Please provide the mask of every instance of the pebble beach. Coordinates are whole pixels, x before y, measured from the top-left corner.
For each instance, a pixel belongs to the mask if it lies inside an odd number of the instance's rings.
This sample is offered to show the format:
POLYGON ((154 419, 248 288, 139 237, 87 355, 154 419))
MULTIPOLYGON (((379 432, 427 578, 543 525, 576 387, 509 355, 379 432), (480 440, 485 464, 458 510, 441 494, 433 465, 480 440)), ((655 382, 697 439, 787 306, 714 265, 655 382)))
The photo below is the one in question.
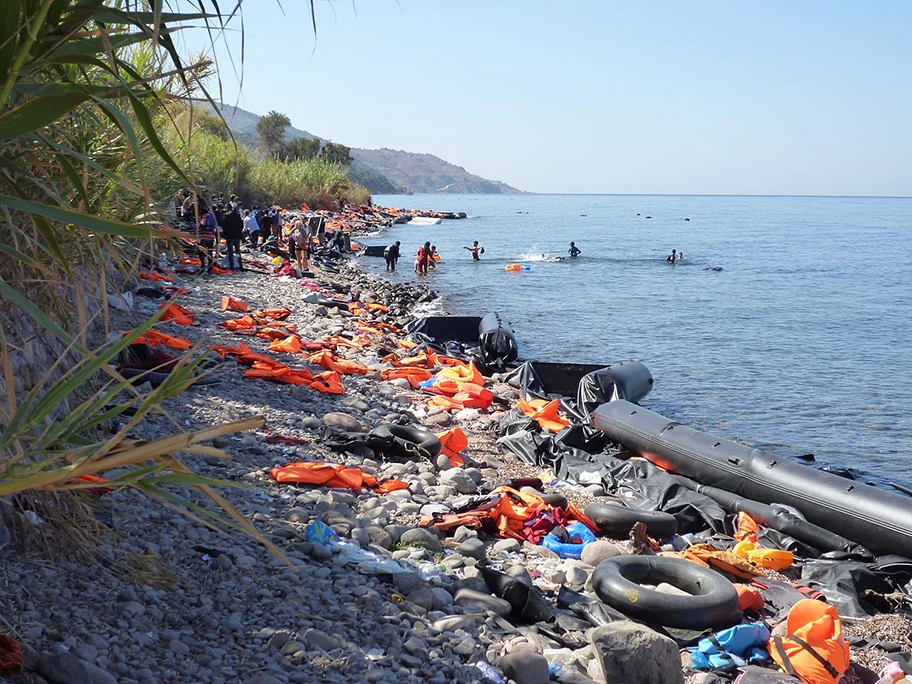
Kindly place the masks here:
MULTIPOLYGON (((301 358, 269 351, 270 340, 237 334, 222 325, 240 314, 221 309, 222 297, 242 299, 250 309, 286 308, 292 312, 285 321, 304 339, 360 338, 359 346, 337 349, 338 356, 368 368, 367 374, 343 376, 344 394, 325 394, 311 388, 244 377, 245 368, 227 355, 205 372, 219 384, 194 386, 166 401, 163 414, 143 422, 131 436, 150 440, 176 428, 189 431, 255 416, 266 419, 263 427, 211 440, 230 457, 188 453, 180 458, 197 473, 231 484, 218 490, 278 552, 242 531, 218 532, 128 489, 107 493, 92 501, 98 547, 83 554, 33 546, 0 551, 0 630, 19 639, 27 673, 8 677, 9 682, 268 684, 287 682, 487 683, 607 682, 616 657, 638 661, 640 681, 709 683, 716 675, 695 673, 671 640, 645 629, 619 630, 564 618, 558 635, 508 620, 511 604, 491 594, 479 568, 488 566, 533 585, 553 603, 562 587, 591 595, 591 572, 600 561, 633 550, 627 540, 601 540, 588 546, 580 560, 561 558, 546 548, 513 539, 490 538, 464 527, 447 536, 417 525, 422 507, 436 502, 446 504, 521 477, 537 477, 542 471, 497 450, 495 426, 519 396, 516 389, 491 376, 484 383, 502 401, 488 410, 449 411, 433 406, 404 379, 382 380, 383 358, 397 351, 398 333, 387 330, 363 335, 364 317, 304 300, 308 294, 358 294, 360 302, 382 305, 366 319, 401 330, 417 306, 436 297, 424 286, 369 277, 348 261, 335 273, 314 266, 312 278, 275 277, 268 255, 248 249, 243 256, 263 266, 225 275, 177 274, 169 285, 190 290, 172 300, 194 314, 193 325, 158 324, 157 329, 206 346, 235 347, 242 341, 253 352, 304 365, 301 358), (437 433, 457 426, 469 437, 462 468, 443 457, 388 462, 369 454, 343 453, 326 445, 337 432, 364 432, 389 423, 423 426, 437 433), (409 487, 384 494, 276 482, 269 471, 290 462, 323 462, 355 468, 380 480, 402 480, 409 487), (333 549, 308 537, 317 520, 342 542, 333 549)), ((912 647, 908 620, 896 615, 849 624, 847 630, 912 647)), ((160 306, 161 300, 137 296, 134 311, 112 311, 112 340, 135 327, 160 306)), ((545 487, 582 507, 604 493, 599 487, 545 487)), ((880 650, 855 654, 856 661, 876 671, 886 662, 880 650)), ((199 514, 219 512, 210 499, 190 489, 181 493, 201 508, 199 514)))

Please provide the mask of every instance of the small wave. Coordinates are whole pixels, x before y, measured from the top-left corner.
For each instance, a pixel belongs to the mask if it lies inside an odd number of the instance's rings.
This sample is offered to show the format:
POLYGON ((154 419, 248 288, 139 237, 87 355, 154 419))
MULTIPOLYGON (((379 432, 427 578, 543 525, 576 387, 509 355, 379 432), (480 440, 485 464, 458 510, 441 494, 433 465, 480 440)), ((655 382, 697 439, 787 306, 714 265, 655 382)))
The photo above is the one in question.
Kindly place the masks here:
POLYGON ((447 313, 443 305, 443 302, 439 298, 429 302, 419 303, 414 306, 411 313, 415 318, 420 318, 426 316, 433 316, 446 315, 447 313))
POLYGON ((559 257, 544 253, 521 253, 518 258, 523 261, 536 262, 555 262, 563 259, 559 257))

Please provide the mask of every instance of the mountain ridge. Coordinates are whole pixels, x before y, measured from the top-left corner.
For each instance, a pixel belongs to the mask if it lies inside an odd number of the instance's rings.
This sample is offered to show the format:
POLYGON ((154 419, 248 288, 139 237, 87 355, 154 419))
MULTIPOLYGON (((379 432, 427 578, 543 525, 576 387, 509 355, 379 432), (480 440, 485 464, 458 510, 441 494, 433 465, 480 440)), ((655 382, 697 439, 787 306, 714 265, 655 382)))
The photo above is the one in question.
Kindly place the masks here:
MULTIPOLYGON (((348 175, 354 180, 366 186, 372 192, 384 194, 435 193, 497 194, 521 194, 522 191, 501 181, 487 179, 469 172, 464 168, 429 153, 418 153, 388 148, 371 149, 361 148, 350 148, 354 161, 348 175)), ((258 143, 256 127, 261 115, 231 105, 221 104, 220 110, 237 142, 253 147, 258 143)), ((299 137, 326 140, 305 130, 289 126, 285 136, 287 140, 299 137)))

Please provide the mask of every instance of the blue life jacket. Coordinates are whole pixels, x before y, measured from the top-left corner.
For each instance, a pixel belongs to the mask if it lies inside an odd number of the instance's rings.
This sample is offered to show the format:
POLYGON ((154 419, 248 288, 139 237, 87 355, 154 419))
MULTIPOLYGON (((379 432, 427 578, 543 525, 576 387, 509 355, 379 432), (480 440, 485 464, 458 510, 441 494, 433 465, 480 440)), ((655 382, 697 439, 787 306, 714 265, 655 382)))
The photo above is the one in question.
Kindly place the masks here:
POLYGON ((751 623, 736 626, 701 639, 696 647, 690 649, 692 667, 697 670, 728 669, 743 667, 749 663, 763 663, 769 660, 767 645, 770 639, 770 631, 764 623, 751 623))

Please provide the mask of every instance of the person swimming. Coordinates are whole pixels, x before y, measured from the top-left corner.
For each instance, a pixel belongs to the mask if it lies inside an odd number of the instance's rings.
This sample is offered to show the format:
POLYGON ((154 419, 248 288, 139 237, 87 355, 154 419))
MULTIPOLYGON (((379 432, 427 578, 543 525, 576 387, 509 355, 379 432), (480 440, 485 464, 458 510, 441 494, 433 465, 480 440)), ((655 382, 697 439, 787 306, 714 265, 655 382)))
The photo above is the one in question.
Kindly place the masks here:
POLYGON ((568 253, 572 259, 582 254, 578 247, 576 247, 575 242, 571 241, 570 246, 568 253))
POLYGON ((677 258, 677 250, 673 249, 671 254, 670 255, 666 257, 665 261, 669 263, 674 264, 677 258))

